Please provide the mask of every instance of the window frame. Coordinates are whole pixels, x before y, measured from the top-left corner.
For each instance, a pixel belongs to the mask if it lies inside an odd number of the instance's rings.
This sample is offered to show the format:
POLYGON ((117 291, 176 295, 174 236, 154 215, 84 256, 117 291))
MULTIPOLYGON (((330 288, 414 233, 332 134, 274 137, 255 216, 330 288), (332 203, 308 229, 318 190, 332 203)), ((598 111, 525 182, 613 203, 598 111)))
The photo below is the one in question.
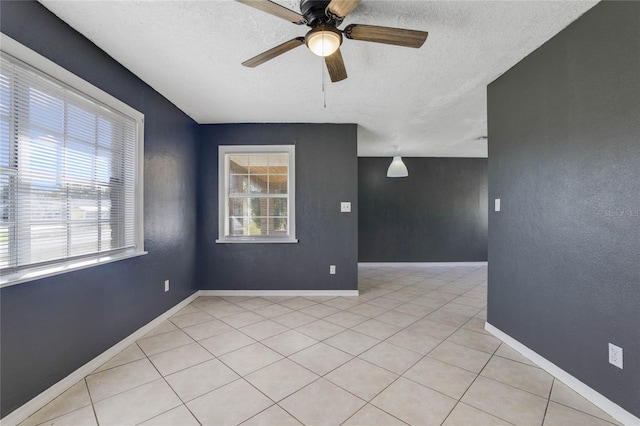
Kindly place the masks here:
POLYGON ((90 267, 147 254, 144 248, 144 201, 143 197, 144 179, 144 115, 111 95, 63 68, 55 63, 2 33, 0 33, 0 41, 1 51, 46 75, 58 83, 105 106, 131 118, 136 122, 137 145, 135 149, 136 157, 134 162, 135 166, 134 201, 134 247, 129 248, 117 249, 112 252, 97 253, 47 262, 38 265, 4 273, 0 277, 0 288, 90 267))
POLYGON ((295 220, 295 145, 218 145, 218 215, 219 219, 217 243, 297 243, 295 220), (227 235, 229 219, 229 156, 235 154, 257 154, 276 154, 283 153, 288 154, 288 189, 287 193, 288 205, 288 214, 287 218, 288 228, 288 234, 280 236, 272 235, 234 236, 227 235))

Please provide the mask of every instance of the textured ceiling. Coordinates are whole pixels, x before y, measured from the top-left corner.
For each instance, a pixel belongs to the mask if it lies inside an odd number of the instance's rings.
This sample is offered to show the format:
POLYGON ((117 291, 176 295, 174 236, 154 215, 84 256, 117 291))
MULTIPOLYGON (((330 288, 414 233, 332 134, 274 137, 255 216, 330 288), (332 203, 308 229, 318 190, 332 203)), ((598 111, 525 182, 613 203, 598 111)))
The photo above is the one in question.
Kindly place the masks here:
MULTIPOLYGON (((231 0, 173 1, 121 1, 39 0, 49 9, 154 88, 199 123, 278 122, 358 123, 358 156, 392 156, 396 144, 403 156, 487 157, 487 141, 478 138, 487 135, 486 86, 594 5, 597 1, 362 1, 340 27, 355 23, 398 27, 428 31, 430 35, 421 50, 345 39, 341 48, 349 78, 339 83, 330 83, 322 60, 302 46, 254 69, 242 67, 241 62, 283 42, 305 34, 308 27, 295 25, 231 0)), ((280 5, 299 11, 299 2, 278 0, 280 5)))

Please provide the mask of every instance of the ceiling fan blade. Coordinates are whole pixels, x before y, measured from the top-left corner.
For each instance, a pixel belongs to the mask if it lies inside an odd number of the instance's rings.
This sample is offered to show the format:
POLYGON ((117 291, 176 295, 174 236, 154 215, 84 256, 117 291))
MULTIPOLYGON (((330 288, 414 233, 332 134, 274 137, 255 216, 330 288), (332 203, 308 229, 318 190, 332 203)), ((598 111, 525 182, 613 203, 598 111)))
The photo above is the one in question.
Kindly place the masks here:
POLYGON ((360 0, 332 0, 327 7, 327 10, 332 14, 338 17, 343 18, 347 16, 360 2, 360 0))
POLYGON ((343 80, 347 78, 347 74, 342 55, 340 49, 337 49, 332 55, 325 57, 325 62, 332 82, 337 82, 343 80))
POLYGON ((238 2, 260 10, 298 25, 306 24, 305 18, 300 14, 269 0, 235 0, 238 2))
POLYGON ((281 44, 258 55, 242 63, 243 66, 253 68, 266 62, 295 48, 304 44, 304 37, 298 37, 281 44))
POLYGON ((428 35, 428 32, 396 28, 355 24, 351 24, 346 27, 343 32, 347 38, 357 40, 381 43, 407 47, 420 48, 424 43, 428 35))

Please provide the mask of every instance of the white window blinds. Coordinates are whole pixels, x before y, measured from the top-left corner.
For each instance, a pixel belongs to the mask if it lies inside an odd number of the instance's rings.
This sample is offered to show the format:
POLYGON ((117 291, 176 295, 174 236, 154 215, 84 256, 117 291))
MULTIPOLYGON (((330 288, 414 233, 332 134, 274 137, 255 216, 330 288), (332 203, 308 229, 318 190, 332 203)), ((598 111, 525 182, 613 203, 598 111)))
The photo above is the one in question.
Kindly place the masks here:
POLYGON ((0 266, 3 273, 59 261, 128 249, 136 245, 136 209, 137 121, 80 93, 2 52, 0 74, 0 266))

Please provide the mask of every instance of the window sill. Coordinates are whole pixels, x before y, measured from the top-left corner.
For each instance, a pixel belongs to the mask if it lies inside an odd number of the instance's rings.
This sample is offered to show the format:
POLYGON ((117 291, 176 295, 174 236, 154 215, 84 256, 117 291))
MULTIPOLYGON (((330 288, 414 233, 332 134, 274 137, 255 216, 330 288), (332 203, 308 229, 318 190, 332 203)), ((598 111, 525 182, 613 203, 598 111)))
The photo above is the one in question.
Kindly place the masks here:
POLYGON ((8 274, 0 277, 0 288, 11 286, 35 280, 53 276, 69 272, 92 267, 148 254, 146 251, 129 251, 121 253, 105 256, 100 256, 84 259, 71 261, 61 262, 55 265, 49 265, 46 267, 36 268, 8 274))
POLYGON ((263 238, 239 238, 237 239, 217 239, 214 241, 218 244, 259 244, 263 243, 268 244, 276 243, 292 244, 298 243, 298 239, 293 239, 263 238))

